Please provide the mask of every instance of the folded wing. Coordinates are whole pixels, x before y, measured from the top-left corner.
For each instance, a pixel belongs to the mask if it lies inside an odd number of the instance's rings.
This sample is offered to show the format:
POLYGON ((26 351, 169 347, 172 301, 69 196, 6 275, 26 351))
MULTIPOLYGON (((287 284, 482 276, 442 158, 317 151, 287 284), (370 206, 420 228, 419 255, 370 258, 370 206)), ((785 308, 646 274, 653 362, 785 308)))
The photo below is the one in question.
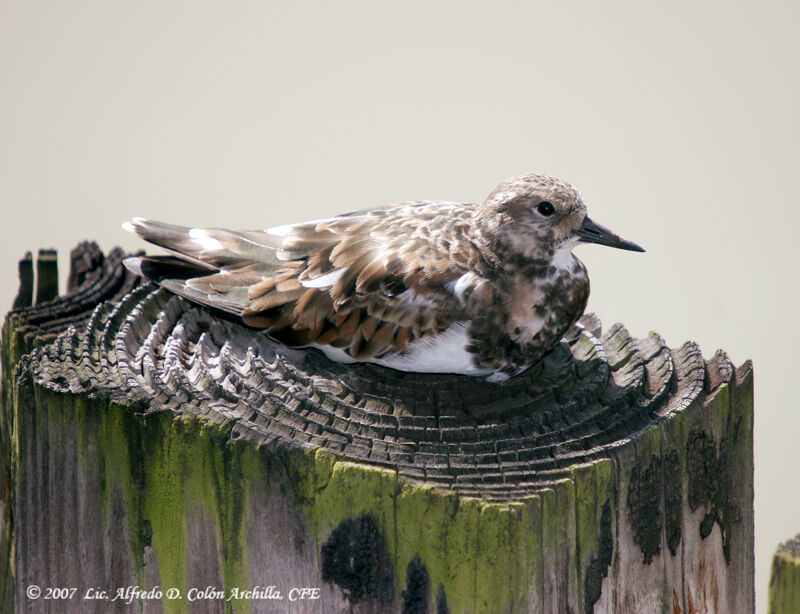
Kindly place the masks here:
POLYGON ((472 206, 453 203, 412 203, 391 208, 375 210, 260 231, 233 231, 213 228, 195 229, 136 218, 125 224, 124 228, 169 251, 171 256, 146 256, 127 259, 127 267, 187 299, 240 317, 247 325, 266 330, 269 335, 290 346, 331 346, 343 350, 356 361, 402 352, 415 340, 438 333, 464 317, 462 302, 448 289, 467 269, 467 263, 459 258, 458 243, 464 240, 472 206))

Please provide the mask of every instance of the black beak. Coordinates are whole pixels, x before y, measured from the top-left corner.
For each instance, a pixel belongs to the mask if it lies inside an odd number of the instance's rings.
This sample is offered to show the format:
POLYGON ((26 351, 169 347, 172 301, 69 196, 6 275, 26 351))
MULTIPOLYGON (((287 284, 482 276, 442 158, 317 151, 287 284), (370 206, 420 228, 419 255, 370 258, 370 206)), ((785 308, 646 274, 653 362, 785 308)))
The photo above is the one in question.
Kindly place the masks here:
POLYGON ((642 247, 630 241, 625 240, 605 227, 595 223, 588 216, 584 218, 582 225, 573 233, 583 242, 590 242, 626 250, 640 252, 646 251, 642 247))

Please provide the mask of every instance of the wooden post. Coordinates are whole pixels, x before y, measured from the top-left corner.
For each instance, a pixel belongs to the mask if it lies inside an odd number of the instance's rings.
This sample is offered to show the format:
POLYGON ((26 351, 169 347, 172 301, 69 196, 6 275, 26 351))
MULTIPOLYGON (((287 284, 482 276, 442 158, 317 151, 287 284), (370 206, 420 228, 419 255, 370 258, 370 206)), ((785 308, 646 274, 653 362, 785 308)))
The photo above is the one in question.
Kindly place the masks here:
POLYGON ((619 323, 602 332, 598 319, 588 316, 537 367, 500 385, 462 376, 407 374, 369 365, 347 366, 331 362, 318 352, 289 350, 234 322, 224 320, 125 273, 118 249, 104 258, 71 258, 90 265, 68 294, 45 304, 11 311, 3 332, 2 492, 6 567, 3 600, 23 612, 89 612, 132 611, 118 601, 84 599, 88 590, 110 595, 132 586, 163 591, 134 595, 135 612, 559 613, 608 612, 753 612, 753 543, 752 372, 750 362, 736 369, 722 351, 706 362, 693 342, 671 350, 657 334, 635 340, 619 323), (26 593, 30 587, 77 587, 77 595, 54 604, 26 593))
POLYGON ((51 249, 40 249, 37 261, 37 279, 36 304, 40 305, 53 299, 58 295, 58 279, 57 254, 55 250, 51 249))
POLYGON ((769 614, 794 614, 800 611, 800 534, 794 538, 780 545, 777 549, 772 562, 769 590, 769 614))

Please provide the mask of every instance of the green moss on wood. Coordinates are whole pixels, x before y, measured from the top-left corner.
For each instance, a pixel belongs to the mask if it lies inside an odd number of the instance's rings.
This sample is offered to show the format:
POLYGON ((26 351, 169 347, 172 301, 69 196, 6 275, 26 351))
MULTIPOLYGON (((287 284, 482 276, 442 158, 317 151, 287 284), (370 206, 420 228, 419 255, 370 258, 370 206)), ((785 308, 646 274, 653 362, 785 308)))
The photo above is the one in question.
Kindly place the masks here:
MULTIPOLYGON (((264 480, 260 454, 254 447, 227 442, 228 428, 200 418, 188 416, 177 418, 168 413, 136 414, 124 405, 90 400, 83 396, 58 394, 34 386, 36 414, 48 423, 37 428, 57 430, 67 423, 75 428, 76 454, 81 475, 97 472, 102 495, 102 513, 106 531, 113 530, 110 509, 115 496, 124 502, 130 560, 139 585, 145 586, 145 551, 151 547, 154 552, 162 589, 176 587, 185 598, 187 591, 187 520, 197 509, 214 519, 224 589, 250 587, 246 531, 250 489, 254 480, 264 480)), ((185 599, 163 600, 164 612, 184 613, 189 611, 189 602, 185 599)), ((251 604, 247 601, 225 602, 226 611, 249 612, 251 604)))
MULTIPOLYGON (((366 516, 372 518, 385 538, 392 558, 396 584, 400 592, 408 589, 406 571, 416 558, 426 569, 430 586, 442 587, 450 612, 508 612, 529 610, 539 544, 534 515, 539 503, 537 496, 518 503, 491 503, 463 497, 425 485, 398 482, 396 471, 336 460, 330 453, 316 452, 293 453, 290 472, 319 549, 334 529, 346 520, 366 516)), ((574 497, 559 501, 564 505, 574 504, 574 497)))
MULTIPOLYGON (((616 523, 614 476, 618 473, 609 459, 572 468, 571 478, 520 502, 501 504, 463 497, 427 485, 403 483, 394 470, 341 461, 325 450, 258 451, 253 445, 229 441, 230 428, 196 416, 177 417, 171 413, 138 414, 126 406, 67 395, 53 395, 47 419, 73 420, 76 428, 78 463, 85 468, 98 457, 102 486, 103 517, 108 530, 112 497, 124 499, 131 559, 140 584, 144 585, 145 551, 152 547, 163 587, 176 586, 186 595, 188 518, 198 510, 214 519, 224 587, 250 587, 246 532, 250 490, 255 481, 269 479, 271 459, 281 460, 316 539, 318 550, 334 529, 349 518, 370 517, 385 538, 399 591, 408 591, 408 578, 425 573, 429 611, 434 611, 434 586, 439 606, 455 613, 534 611, 544 598, 576 610, 593 606, 613 552, 611 529, 616 523), (555 562, 558 574, 569 579, 560 596, 547 595, 542 561, 555 562), (578 602, 563 602, 565 593, 578 602), (72 417, 60 415, 71 407, 72 417), (580 602, 582 589, 587 601, 580 602)), ((751 449, 749 415, 738 415, 753 405, 746 385, 734 400, 723 385, 713 404, 714 424, 727 423, 731 441, 720 442, 720 450, 751 449)), ((34 344, 42 343, 10 327, 3 331, 3 364, 14 364, 34 344)), ((653 454, 642 450, 642 475, 656 474, 652 466, 661 450, 660 435, 654 431, 638 441, 653 443, 653 454)), ((188 602, 184 600, 163 601, 164 612, 189 612, 188 602)), ((698 458, 719 462, 702 446, 698 458)), ((249 602, 234 605, 236 612, 249 611, 249 602)), ((3 373, 5 391, 13 380, 3 373)), ((708 505, 709 497, 699 497, 699 504, 708 505)), ((657 480, 643 480, 655 489, 657 480)))
MULTIPOLYGON (((190 587, 186 585, 188 518, 197 505, 214 517, 224 586, 226 590, 235 587, 246 588, 250 586, 248 557, 245 532, 251 480, 261 478, 257 452, 251 448, 226 442, 228 429, 212 422, 193 417, 174 417, 166 412, 143 417, 142 460, 144 469, 142 519, 149 524, 153 548, 158 558, 159 572, 163 585, 178 587, 184 596, 190 587)), ((165 602, 165 611, 186 612, 188 605, 186 599, 165 602)), ((251 608, 247 601, 236 604, 236 612, 248 612, 251 608)), ((234 603, 228 602, 225 607, 230 609, 234 603)))
POLYGON ((769 614, 795 614, 800 611, 800 535, 792 540, 778 547, 772 562, 769 590, 769 614))
POLYGON ((578 585, 583 591, 584 612, 592 612, 595 604, 600 598, 603 579, 607 576, 615 548, 612 537, 611 529, 613 514, 611 502, 616 502, 613 462, 606 458, 592 462, 573 466, 570 472, 575 483, 576 501, 576 527, 578 571, 582 575, 578 585))
POLYGON ((104 528, 108 531, 110 519, 109 508, 115 490, 119 491, 123 500, 127 503, 126 516, 128 532, 129 550, 134 572, 140 585, 145 587, 144 568, 144 551, 152 544, 152 534, 150 525, 142 516, 141 511, 144 489, 144 469, 142 457, 140 422, 129 409, 112 402, 100 417, 99 433, 101 446, 100 455, 103 471, 103 510, 104 528))
MULTIPOLYGON (((404 484, 401 489, 396 500, 398 527, 396 549, 398 570, 404 570, 416 555, 425 565, 432 586, 443 586, 452 611, 467 611, 474 598, 475 588, 475 569, 472 563, 479 520, 480 507, 476 499, 459 499, 456 495, 439 491, 431 486, 404 484)), ((406 578, 398 575, 401 586, 405 587, 406 578)))
POLYGON ((481 506, 479 520, 476 558, 474 612, 516 612, 529 611, 532 543, 533 535, 531 529, 534 525, 529 503, 520 502, 505 504, 486 504, 481 506))

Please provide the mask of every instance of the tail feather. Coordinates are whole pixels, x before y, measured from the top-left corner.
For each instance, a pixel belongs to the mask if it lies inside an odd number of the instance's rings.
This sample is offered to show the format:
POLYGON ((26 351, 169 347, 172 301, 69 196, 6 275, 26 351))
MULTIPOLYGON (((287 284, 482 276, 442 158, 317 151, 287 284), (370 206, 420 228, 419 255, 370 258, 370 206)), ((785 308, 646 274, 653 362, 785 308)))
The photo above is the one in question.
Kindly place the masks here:
POLYGON ((161 286, 178 295, 197 303, 240 317, 248 302, 246 287, 237 287, 228 292, 222 293, 207 293, 194 288, 184 281, 175 279, 165 279, 160 282, 161 286))
POLYGON ((276 253, 281 239, 262 232, 241 232, 219 229, 199 229, 180 226, 135 217, 122 227, 145 240, 163 248, 174 255, 133 257, 125 260, 125 265, 134 272, 185 298, 239 317, 248 304, 248 288, 255 283, 271 276, 286 263, 279 262, 276 253))
POLYGON ((208 277, 209 269, 172 256, 142 256, 125 258, 123 264, 134 273, 154 282, 176 294, 194 302, 240 317, 248 302, 248 285, 232 285, 219 292, 209 284, 197 284, 196 281, 208 277))
POLYGON ((151 243, 159 246, 184 259, 205 267, 211 266, 219 269, 232 266, 240 267, 246 264, 256 264, 267 270, 280 267, 276 252, 280 245, 280 239, 263 232, 252 231, 238 232, 229 230, 212 228, 190 228, 136 217, 122 225, 124 229, 151 243))
POLYGON ((216 268, 198 265, 175 256, 139 256, 126 258, 123 262, 128 269, 135 273, 152 281, 159 283, 164 279, 173 278, 186 280, 195 277, 207 275, 217 271, 216 268))

